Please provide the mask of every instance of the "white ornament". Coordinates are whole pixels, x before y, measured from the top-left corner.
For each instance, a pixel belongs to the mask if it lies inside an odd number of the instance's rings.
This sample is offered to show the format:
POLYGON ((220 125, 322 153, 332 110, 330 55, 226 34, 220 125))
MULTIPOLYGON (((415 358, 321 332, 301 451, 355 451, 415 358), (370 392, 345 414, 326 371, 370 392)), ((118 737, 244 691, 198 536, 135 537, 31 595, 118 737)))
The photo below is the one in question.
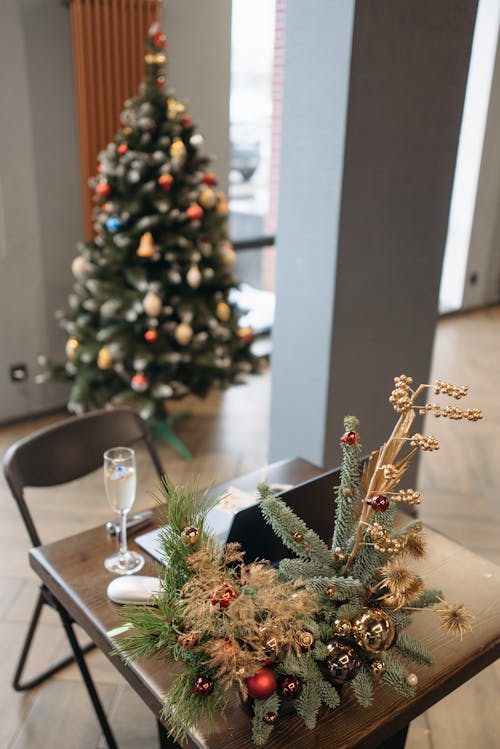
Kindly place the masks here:
POLYGON ((204 139, 203 135, 200 134, 202 133, 196 133, 191 136, 189 140, 190 140, 190 144, 195 147, 199 147, 200 146, 204 143, 204 139))
POLYGON ((72 262, 71 266, 71 270, 75 278, 79 278, 84 273, 88 270, 88 263, 86 258, 80 255, 75 258, 72 262))
POLYGON ((187 345, 190 341, 193 335, 193 331, 190 325, 186 323, 180 323, 176 328, 174 334, 176 341, 181 345, 187 345))
POLYGON ((197 265, 192 265, 188 271, 186 275, 186 279, 190 287, 195 289, 199 287, 202 279, 202 275, 197 265))
POLYGON ((168 384, 159 384, 154 388, 152 393, 155 398, 168 398, 172 396, 174 392, 172 387, 168 384))
POLYGON ((146 314, 153 317, 161 313, 162 305, 162 300, 157 294, 150 290, 143 299, 142 306, 146 314))

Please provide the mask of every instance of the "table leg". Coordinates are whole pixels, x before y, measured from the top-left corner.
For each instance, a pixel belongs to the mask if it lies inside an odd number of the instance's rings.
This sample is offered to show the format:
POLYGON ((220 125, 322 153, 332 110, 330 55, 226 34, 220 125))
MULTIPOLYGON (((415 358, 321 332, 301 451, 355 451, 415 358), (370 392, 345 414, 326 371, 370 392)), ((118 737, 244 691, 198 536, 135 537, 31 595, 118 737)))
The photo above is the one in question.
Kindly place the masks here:
POLYGON ((158 719, 157 721, 159 741, 159 749, 180 749, 179 745, 169 735, 166 729, 162 723, 158 719))
POLYGON ((408 725, 397 733, 379 745, 378 745, 377 749, 404 749, 405 744, 407 735, 409 729, 409 725, 408 725))

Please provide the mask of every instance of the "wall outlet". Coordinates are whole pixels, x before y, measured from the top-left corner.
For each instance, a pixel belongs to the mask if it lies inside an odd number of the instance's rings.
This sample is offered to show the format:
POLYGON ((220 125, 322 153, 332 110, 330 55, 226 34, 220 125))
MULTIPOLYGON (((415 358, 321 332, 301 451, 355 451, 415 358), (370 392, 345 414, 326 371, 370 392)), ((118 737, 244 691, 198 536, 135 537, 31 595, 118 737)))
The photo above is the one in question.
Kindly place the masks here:
POLYGON ((25 381, 28 377, 28 369, 26 363, 21 363, 19 364, 15 364, 10 366, 9 370, 10 378, 11 382, 21 382, 25 381))

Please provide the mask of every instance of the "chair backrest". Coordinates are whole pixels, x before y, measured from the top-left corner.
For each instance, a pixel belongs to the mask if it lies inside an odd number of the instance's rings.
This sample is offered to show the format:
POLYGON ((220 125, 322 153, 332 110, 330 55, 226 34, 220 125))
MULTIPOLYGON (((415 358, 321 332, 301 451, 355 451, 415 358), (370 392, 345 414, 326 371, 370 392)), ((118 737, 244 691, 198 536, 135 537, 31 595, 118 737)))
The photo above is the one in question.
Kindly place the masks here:
POLYGON ((3 460, 3 468, 6 481, 18 505, 33 545, 38 546, 41 542, 25 500, 24 487, 49 487, 68 482, 87 475, 102 466, 104 451, 114 446, 130 446, 142 442, 147 449, 159 476, 165 473, 153 443, 149 428, 139 414, 130 409, 101 410, 72 418, 37 431, 13 444, 6 453, 3 460))

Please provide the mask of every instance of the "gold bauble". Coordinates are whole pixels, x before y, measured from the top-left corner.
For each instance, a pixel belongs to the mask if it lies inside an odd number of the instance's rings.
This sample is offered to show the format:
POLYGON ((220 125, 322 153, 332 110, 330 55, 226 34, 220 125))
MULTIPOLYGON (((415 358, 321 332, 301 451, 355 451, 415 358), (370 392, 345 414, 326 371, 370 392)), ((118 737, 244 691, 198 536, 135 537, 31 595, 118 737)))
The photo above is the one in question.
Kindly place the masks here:
POLYGON ((97 365, 100 369, 104 370, 112 368, 113 364, 111 355, 109 349, 105 346, 99 350, 97 360, 97 365))
POLYGON ((253 329, 249 326, 245 326, 237 329, 237 336, 239 340, 246 343, 252 340, 254 336, 253 329))
POLYGON ((315 640, 315 636, 310 632, 305 630, 297 633, 296 638, 299 645, 303 650, 308 650, 314 646, 315 640))
POLYGON ((234 264, 236 258, 236 254, 230 241, 225 241, 221 249, 222 262, 225 266, 230 267, 234 264))
POLYGON ((418 683, 418 676, 414 673, 409 673, 406 677, 405 681, 406 681, 407 685, 412 687, 416 687, 418 683))
POLYGON ((181 323, 175 328, 174 335, 175 339, 179 344, 184 346, 189 343, 193 335, 193 330, 189 324, 185 323, 181 323))
POLYGON ((166 63, 167 59, 165 53, 145 53, 145 63, 150 64, 162 65, 166 63))
POLYGON ((293 534, 293 540, 297 543, 301 544, 303 542, 304 538, 304 536, 302 532, 300 531, 298 531, 293 534))
POLYGON ((192 526, 188 526, 182 530, 181 534, 181 538, 186 545, 195 545, 199 541, 200 535, 199 531, 196 527, 192 526))
POLYGON ((265 723, 270 724, 275 724, 278 719, 278 715, 277 714, 273 712, 269 712, 268 714, 267 712, 263 719, 265 723))
POLYGON ((85 273, 88 268, 88 262, 86 258, 80 255, 75 257, 71 265, 71 270, 75 278, 79 278, 85 273))
POLYGON ((215 192, 211 188, 207 187, 202 189, 199 195, 198 202, 205 208, 213 208, 217 201, 217 197, 215 192))
POLYGON ((325 674, 328 679, 335 684, 342 684, 353 679, 358 672, 361 664, 359 657, 354 648, 344 643, 334 640, 326 643, 329 653, 328 657, 324 662, 325 674))
POLYGON ((221 215, 226 215, 230 209, 226 200, 221 200, 217 202, 216 212, 221 215))
POLYGON ((146 232, 141 236, 139 245, 136 253, 138 257, 148 258, 152 257, 155 253, 155 247, 153 239, 151 232, 146 232))
POLYGON ((160 312, 162 308, 163 304, 161 299, 156 293, 151 290, 149 290, 145 296, 142 303, 143 304, 143 308, 146 314, 152 317, 157 316, 160 312))
POLYGON ((387 668, 386 664, 382 659, 377 659, 370 662, 370 669, 373 675, 378 678, 382 676, 386 672, 387 668))
POLYGON ((189 286, 194 289, 198 288, 202 280, 202 275, 197 265, 192 265, 187 272, 186 277, 189 286))
POLYGON ((186 106, 171 96, 168 100, 167 105, 168 119, 174 119, 180 114, 184 113, 186 110, 186 106))
POLYGON ((70 359, 75 358, 79 344, 78 340, 73 337, 67 340, 65 348, 66 356, 70 359))
POLYGON ((170 147, 170 154, 172 158, 178 162, 183 162, 186 157, 186 148, 181 138, 176 137, 172 143, 170 147))
POLYGON ((396 633, 394 623, 388 614, 381 610, 365 608, 352 624, 352 633, 357 644, 369 653, 376 653, 389 649, 393 643, 396 633))
POLYGON ((334 586, 333 585, 329 585, 325 587, 324 592, 323 590, 324 594, 327 598, 333 598, 335 595, 336 591, 334 586))
POLYGON ((231 310, 229 306, 226 302, 221 301, 216 304, 216 314, 219 319, 223 322, 228 322, 231 317, 231 310))
POLYGON ((351 623, 348 619, 340 618, 336 618, 333 623, 332 634, 337 636, 344 637, 348 637, 351 633, 351 623))

